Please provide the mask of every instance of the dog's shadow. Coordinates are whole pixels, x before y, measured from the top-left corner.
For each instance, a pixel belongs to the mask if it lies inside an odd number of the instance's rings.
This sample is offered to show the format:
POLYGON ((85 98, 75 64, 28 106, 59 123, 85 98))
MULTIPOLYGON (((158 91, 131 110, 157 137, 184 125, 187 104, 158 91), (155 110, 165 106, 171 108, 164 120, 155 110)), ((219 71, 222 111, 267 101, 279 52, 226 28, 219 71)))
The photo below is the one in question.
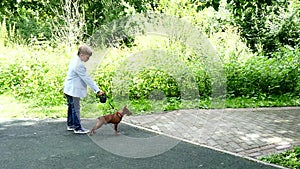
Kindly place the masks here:
MULTIPOLYGON (((119 127, 119 134, 117 137, 114 133, 114 125, 112 124, 103 125, 101 128, 99 128, 95 134, 89 137, 93 142, 103 149, 114 154, 126 157, 135 158, 142 158, 154 156, 163 153, 167 151, 179 143, 179 140, 147 131, 137 128, 128 125, 120 122, 119 127)), ((92 128, 96 121, 97 120, 83 120, 82 125, 87 128, 87 127, 92 128)))

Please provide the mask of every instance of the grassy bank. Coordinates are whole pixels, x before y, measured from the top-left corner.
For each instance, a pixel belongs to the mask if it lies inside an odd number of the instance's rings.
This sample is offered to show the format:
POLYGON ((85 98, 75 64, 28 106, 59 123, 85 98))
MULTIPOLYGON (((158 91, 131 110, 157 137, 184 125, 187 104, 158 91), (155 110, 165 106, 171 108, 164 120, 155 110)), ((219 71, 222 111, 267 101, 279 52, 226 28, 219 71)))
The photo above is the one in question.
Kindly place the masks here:
POLYGON ((270 156, 260 158, 260 160, 270 163, 271 163, 283 166, 288 168, 295 169, 299 169, 300 167, 300 147, 294 147, 293 149, 286 151, 282 153, 270 155, 270 156))

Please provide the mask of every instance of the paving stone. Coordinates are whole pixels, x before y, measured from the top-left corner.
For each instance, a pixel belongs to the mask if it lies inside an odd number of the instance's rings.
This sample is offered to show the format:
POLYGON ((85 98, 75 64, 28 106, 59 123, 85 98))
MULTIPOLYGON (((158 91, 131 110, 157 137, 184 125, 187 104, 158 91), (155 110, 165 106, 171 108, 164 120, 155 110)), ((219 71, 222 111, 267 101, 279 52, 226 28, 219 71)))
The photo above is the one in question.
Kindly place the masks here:
POLYGON ((217 144, 215 141, 215 140, 210 139, 205 142, 209 145, 212 146, 218 145, 217 144))
POLYGON ((261 149, 257 147, 255 148, 244 151, 250 154, 257 152, 259 152, 261 149))
POLYGON ((276 149, 279 150, 283 150, 287 149, 291 147, 291 145, 279 145, 281 146, 277 146, 276 149))
POLYGON ((262 155, 262 153, 260 152, 256 152, 248 154, 249 157, 258 157, 262 155))
POLYGON ((235 150, 239 148, 239 145, 237 143, 233 142, 229 142, 228 145, 234 148, 235 150))
POLYGON ((266 150, 273 149, 277 146, 273 144, 268 144, 270 145, 265 145, 261 147, 260 146, 261 150, 266 150))
POLYGON ((235 152, 239 153, 245 151, 245 149, 241 148, 239 148, 235 150, 237 151, 235 152))
POLYGON ((184 110, 172 111, 164 113, 154 113, 150 115, 126 116, 123 121, 165 133, 170 135, 175 136, 198 143, 205 144, 217 148, 234 152, 251 157, 255 157, 281 151, 290 148, 294 145, 300 145, 300 107, 289 107, 285 108, 265 108, 243 109, 225 109, 203 110, 184 110))
POLYGON ((275 153, 278 152, 275 148, 271 148, 273 149, 263 150, 261 151, 262 155, 267 156, 275 153))

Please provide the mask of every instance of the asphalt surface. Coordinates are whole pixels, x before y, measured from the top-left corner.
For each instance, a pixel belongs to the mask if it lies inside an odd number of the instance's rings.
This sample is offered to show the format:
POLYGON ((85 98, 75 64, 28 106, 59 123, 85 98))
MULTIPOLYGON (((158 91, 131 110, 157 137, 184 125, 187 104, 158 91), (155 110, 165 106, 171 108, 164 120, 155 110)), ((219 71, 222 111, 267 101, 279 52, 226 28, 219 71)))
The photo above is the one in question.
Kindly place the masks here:
MULTIPOLYGON (((79 135, 67 130, 63 119, 55 120, 14 119, 0 119, 0 169, 31 169, 35 168, 42 169, 78 168, 109 169, 128 169, 141 168, 145 169, 150 168, 161 169, 173 169, 182 168, 191 169, 195 168, 216 169, 220 168, 225 169, 241 168, 246 169, 257 169, 261 168, 266 169, 276 168, 276 167, 230 154, 218 151, 165 136, 158 135, 154 133, 127 125, 123 123, 119 125, 120 135, 116 137, 113 132, 112 126, 108 125, 101 127, 94 136, 83 135, 79 135)), ((83 119, 82 122, 85 127, 89 128, 94 125, 95 119, 83 119)))

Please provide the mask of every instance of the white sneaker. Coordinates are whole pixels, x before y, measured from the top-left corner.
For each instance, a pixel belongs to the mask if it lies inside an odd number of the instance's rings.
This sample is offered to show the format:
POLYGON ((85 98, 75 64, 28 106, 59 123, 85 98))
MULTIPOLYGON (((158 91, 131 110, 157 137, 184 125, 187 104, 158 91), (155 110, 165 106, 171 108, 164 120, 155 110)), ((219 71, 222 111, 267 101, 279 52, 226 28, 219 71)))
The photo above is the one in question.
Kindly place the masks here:
POLYGON ((74 131, 74 127, 72 126, 67 126, 67 130, 70 131, 74 131))
POLYGON ((82 128, 78 130, 74 130, 74 133, 79 134, 86 134, 90 131, 87 129, 82 128))

